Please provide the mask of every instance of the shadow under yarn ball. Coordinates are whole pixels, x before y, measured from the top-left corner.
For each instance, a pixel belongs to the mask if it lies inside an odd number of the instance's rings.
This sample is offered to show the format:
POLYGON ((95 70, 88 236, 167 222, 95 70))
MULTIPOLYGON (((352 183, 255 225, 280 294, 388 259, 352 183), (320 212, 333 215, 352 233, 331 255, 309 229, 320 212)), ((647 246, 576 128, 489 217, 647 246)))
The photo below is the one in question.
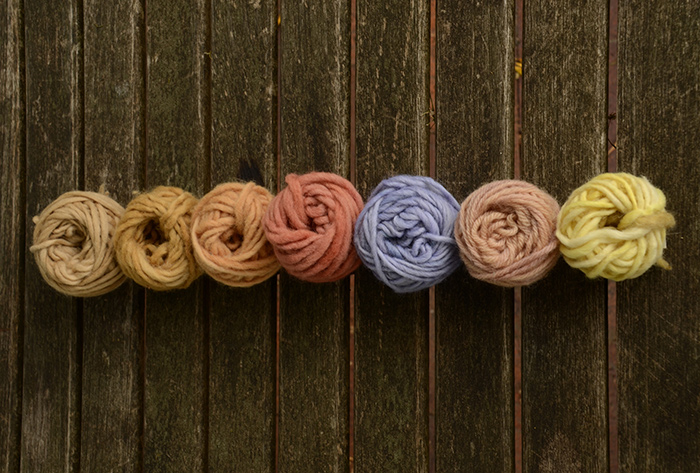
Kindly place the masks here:
POLYGON ((428 177, 401 175, 383 180, 373 191, 356 223, 354 235, 357 252, 363 262, 378 279, 398 293, 414 292, 437 284, 446 278, 461 265, 453 233, 455 219, 459 210, 459 205, 452 195, 440 184, 428 177))
POLYGON ((655 187, 645 178, 623 173, 606 173, 597 176, 573 192, 561 210, 558 219, 557 236, 561 244, 561 252, 569 265, 582 271, 590 278, 602 277, 616 281, 620 281, 638 277, 655 264, 665 269, 670 269, 670 265, 661 257, 666 246, 666 230, 676 225, 674 217, 665 210, 666 198, 662 191, 655 187))
POLYGON ((126 277, 117 264, 112 239, 119 220, 125 210, 116 201, 101 193, 78 191, 71 191, 60 196, 33 219, 35 226, 32 245, 30 251, 34 254, 37 265, 43 277, 50 286, 63 294, 79 297, 88 297, 102 295, 115 289, 125 281, 126 277))
POLYGON ((304 175, 288 174, 285 179, 287 186, 272 200, 263 219, 263 224, 266 236, 272 245, 276 256, 281 264, 289 274, 302 280, 312 282, 331 282, 341 279, 357 269, 360 263, 352 243, 353 226, 363 206, 360 195, 349 181, 335 174, 322 172, 313 172, 304 175))
POLYGON ((521 180, 501 180, 486 184, 469 195, 462 204, 455 226, 455 237, 460 249, 460 255, 472 277, 504 287, 527 286, 544 277, 555 265, 559 257, 558 244, 555 233, 559 206, 555 199, 534 185, 521 180))
POLYGON ((280 266, 272 247, 265 236, 262 224, 262 219, 273 197, 266 189, 251 182, 246 183, 227 183, 219 185, 202 198, 193 211, 191 235, 194 253, 197 261, 207 274, 221 283, 235 287, 249 287, 267 280, 279 270, 280 266))
POLYGON ((197 265, 193 254, 190 230, 192 211, 197 203, 197 199, 189 193, 179 188, 160 186, 149 192, 137 196, 128 204, 115 234, 115 247, 117 260, 125 274, 139 284, 152 290, 161 291, 186 288, 201 275, 201 270, 197 265))

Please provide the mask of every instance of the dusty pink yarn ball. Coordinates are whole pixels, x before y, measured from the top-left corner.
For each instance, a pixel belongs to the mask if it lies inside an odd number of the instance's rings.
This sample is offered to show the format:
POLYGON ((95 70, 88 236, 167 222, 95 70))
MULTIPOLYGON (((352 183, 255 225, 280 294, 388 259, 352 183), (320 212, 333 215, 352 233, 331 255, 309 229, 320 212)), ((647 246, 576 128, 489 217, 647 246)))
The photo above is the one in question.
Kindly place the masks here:
POLYGON ((560 207, 553 197, 532 184, 517 180, 502 180, 486 184, 468 196, 462 204, 455 225, 455 237, 460 249, 460 255, 471 275, 476 278, 499 286, 510 287, 529 285, 544 277, 554 266, 559 256, 558 241, 556 237, 556 220, 560 207))

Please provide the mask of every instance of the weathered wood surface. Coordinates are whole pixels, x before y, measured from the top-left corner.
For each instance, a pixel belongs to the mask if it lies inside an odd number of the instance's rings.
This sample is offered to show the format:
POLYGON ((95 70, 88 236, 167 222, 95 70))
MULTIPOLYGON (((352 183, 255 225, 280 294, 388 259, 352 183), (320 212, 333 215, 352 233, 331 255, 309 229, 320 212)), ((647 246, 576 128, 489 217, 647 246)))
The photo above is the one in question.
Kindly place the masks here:
POLYGON ((22 320, 24 300, 24 235, 25 231, 24 206, 25 137, 24 68, 20 53, 23 49, 23 27, 21 5, 20 1, 8 1, 0 4, 0 44, 4 45, 0 56, 3 67, 0 71, 0 182, 0 303, 4 306, 0 313, 0 377, 3 381, 0 385, 0 463, 1 471, 17 471, 19 467, 21 400, 21 370, 22 320))
MULTIPOLYGON (((349 291, 348 278, 335 283, 315 284, 302 282, 282 273, 280 280, 279 319, 279 446, 278 471, 290 473, 328 471, 349 472, 349 428, 348 415, 349 393, 349 291)), ((283 180, 285 174, 327 170, 349 178, 349 35, 349 2, 334 0, 326 2, 282 2, 279 51, 281 75, 280 94, 281 107, 280 189, 287 187, 283 180)))
MULTIPOLYGON (((209 376, 209 471, 274 472, 275 438, 275 387, 276 365, 275 353, 276 299, 277 283, 274 277, 265 283, 246 289, 230 288, 212 281, 209 302, 210 317, 209 376)), ((276 57, 274 53, 276 37, 276 6, 274 1, 255 3, 218 0, 213 3, 212 46, 212 132, 211 189, 220 183, 240 180, 250 165, 260 170, 263 184, 273 193, 276 189, 277 169, 276 146, 276 57)))
MULTIPOLYGON (((606 288, 604 281, 589 282, 580 271, 571 270, 562 259, 546 279, 522 291, 523 472, 607 472, 607 427, 606 288)), ((565 9, 552 7, 550 1, 527 2, 524 18, 523 73, 523 137, 522 178, 546 190, 562 204, 573 190, 590 178, 606 169, 607 153, 606 85, 607 81, 607 1, 575 1, 565 9)))
POLYGON ((44 283, 30 251, 34 226, 31 219, 62 193, 80 187, 82 174, 82 139, 81 74, 82 37, 78 2, 64 2, 59 5, 30 0, 24 2, 24 21, 27 26, 25 38, 26 84, 26 148, 25 311, 23 324, 22 419, 21 470, 27 472, 78 471, 80 455, 80 431, 81 343, 82 301, 61 295, 44 283))
MULTIPOLYGON (((478 282, 468 276, 466 269, 462 269, 436 288, 437 361, 436 461, 439 472, 458 471, 504 472, 513 470, 514 449, 513 440, 513 291, 478 282)), ((436 107, 437 129, 437 179, 461 202, 471 192, 491 180, 513 178, 513 62, 513 2, 475 4, 457 0, 439 2, 437 34, 439 46, 437 70, 438 82, 436 107)))
POLYGON ((620 0, 618 146, 619 170, 645 176, 665 192, 669 209, 675 216, 678 225, 668 232, 666 258, 674 268, 669 272, 653 267, 639 279, 618 283, 620 472, 691 472, 700 470, 700 314, 700 230, 698 215, 700 211, 698 130, 700 126, 700 71, 696 66, 700 58, 700 3, 686 0, 649 8, 645 2, 620 0))
POLYGON ((463 270, 435 289, 436 393, 429 389, 429 292, 400 296, 381 286, 365 268, 356 273, 353 302, 349 279, 333 284, 304 284, 284 274, 252 289, 228 289, 204 277, 189 289, 166 294, 148 293, 131 282, 100 298, 78 300, 59 295, 42 281, 30 250, 33 217, 63 192, 78 188, 97 190, 101 184, 124 206, 133 194, 161 184, 178 185, 200 196, 219 183, 238 179, 249 164, 260 170, 263 184, 273 191, 284 188, 283 175, 325 169, 348 177, 355 168, 358 191, 366 198, 380 179, 400 173, 429 174, 429 123, 437 125, 436 177, 460 200, 486 181, 511 177, 520 165, 523 178, 543 187, 560 200, 606 166, 608 1, 576 1, 563 10, 550 0, 528 1, 524 19, 523 142, 521 161, 514 163, 513 78, 514 3, 437 1, 437 101, 429 103, 430 2, 426 0, 375 2, 334 2, 157 0, 103 4, 93 0, 55 3, 9 0, 0 6, 2 135, 0 189, 0 469, 4 471, 351 471, 423 471, 472 471, 697 472, 700 468, 700 347, 698 315, 698 139, 700 99, 700 6, 689 0, 670 6, 620 0, 619 117, 619 169, 645 175, 666 192, 679 226, 669 233, 670 273, 655 268, 641 278, 618 284, 619 350, 619 458, 608 451, 607 340, 605 282, 591 282, 561 262, 547 279, 523 291, 520 304, 511 292, 475 282, 463 270), (522 310, 522 419, 514 407, 516 371, 514 306, 522 310), (355 116, 350 101, 350 24, 357 18, 355 116), (429 449, 429 397, 436 394, 436 443, 429 449), (350 339, 351 301, 354 312, 355 389, 351 391, 350 339), (519 463, 515 431, 522 420, 523 458, 519 463))
MULTIPOLYGON (((355 472, 428 471, 428 291, 399 295, 383 285, 365 268, 361 268, 356 276, 355 302, 355 472)), ((359 0, 357 6, 357 93, 356 97, 357 187, 364 200, 383 178, 399 174, 427 175, 429 162, 428 150, 429 100, 428 90, 429 2, 423 0, 378 2, 359 0)))
MULTIPOLYGON (((209 27, 207 2, 184 0, 154 0, 147 3, 146 134, 146 186, 169 185, 180 187, 199 197, 208 186, 210 130, 209 115, 209 61, 210 45, 207 40, 209 27)), ((187 289, 165 293, 147 291, 145 329, 144 470, 149 472, 168 471, 201 471, 207 468, 207 454, 206 407, 208 403, 207 374, 208 360, 208 320, 204 305, 206 279, 200 278, 187 289)))
MULTIPOLYGON (((132 197, 132 191, 142 189, 144 184, 144 90, 143 69, 144 15, 139 3, 115 3, 114 8, 105 8, 97 1, 83 2, 85 23, 84 30, 84 79, 85 129, 84 188, 95 192, 102 186, 124 207, 132 197)), ((126 283, 117 290, 102 297, 85 299, 83 303, 83 360, 80 467, 84 471, 120 469, 135 471, 141 468, 143 424, 143 392, 142 385, 144 290, 134 283, 126 283)))

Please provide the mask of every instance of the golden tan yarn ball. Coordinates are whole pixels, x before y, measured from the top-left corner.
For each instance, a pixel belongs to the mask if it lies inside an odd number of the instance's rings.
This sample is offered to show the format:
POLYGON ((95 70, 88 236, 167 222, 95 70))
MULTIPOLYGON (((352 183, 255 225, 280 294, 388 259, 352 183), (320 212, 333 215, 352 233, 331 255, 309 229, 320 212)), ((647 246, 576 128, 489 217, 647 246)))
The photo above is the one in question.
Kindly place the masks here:
POLYGON ((663 193, 645 178, 623 173, 606 173, 596 177, 574 191, 562 208, 558 218, 557 233, 561 251, 568 264, 583 271, 590 278, 601 277, 617 281, 638 277, 655 264, 670 270, 670 265, 661 257, 666 245, 666 230, 676 224, 673 216, 665 211, 666 199, 663 193))
POLYGON ((51 287, 64 294, 79 297, 89 297, 101 295, 114 290, 126 280, 125 276, 117 264, 113 244, 113 236, 124 209, 107 195, 93 192, 71 191, 62 195, 55 200, 33 219, 35 226, 33 237, 33 244, 30 249, 34 256, 42 276, 51 287))
POLYGON ((191 237, 195 258, 199 264, 209 276, 224 284, 235 287, 247 287, 261 283, 277 273, 280 267, 271 245, 266 238, 262 224, 262 219, 273 197, 266 189, 251 182, 246 183, 227 183, 219 185, 202 198, 194 209, 192 217, 191 237))
POLYGON ((142 286, 158 291, 186 288, 201 275, 201 270, 196 263, 193 252, 190 231, 192 212, 198 201, 195 197, 179 188, 160 186, 149 192, 137 196, 128 204, 115 234, 116 259, 126 275, 142 286))

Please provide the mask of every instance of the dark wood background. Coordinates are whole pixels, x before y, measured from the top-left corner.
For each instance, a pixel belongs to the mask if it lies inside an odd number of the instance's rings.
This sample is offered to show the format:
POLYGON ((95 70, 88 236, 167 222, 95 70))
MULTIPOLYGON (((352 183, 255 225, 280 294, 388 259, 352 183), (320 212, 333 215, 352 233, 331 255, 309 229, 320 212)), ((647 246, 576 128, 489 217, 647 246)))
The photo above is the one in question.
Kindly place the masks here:
POLYGON ((691 472, 700 468, 700 2, 624 0, 360 0, 65 0, 3 0, 0 4, 1 71, 0 304, 0 470, 8 472, 148 471, 323 472, 691 472), (289 172, 333 171, 351 179, 365 199, 379 180, 400 172, 436 176, 460 201, 480 185, 495 179, 518 177, 542 186, 562 203, 574 188, 608 168, 644 175, 665 191, 679 225, 668 236, 669 273, 655 268, 639 279, 618 284, 590 280, 561 262, 548 278, 529 288, 507 290, 476 282, 463 269, 437 288, 411 295, 395 295, 364 269, 335 284, 304 284, 284 274, 252 289, 229 289, 203 277, 188 290, 159 295, 129 283, 103 297, 81 300, 61 296, 42 281, 30 251, 33 216, 64 191, 104 187, 124 206, 135 192, 161 184, 180 186, 200 196, 219 183, 234 180, 249 162, 261 169, 266 186, 275 193, 289 172))

